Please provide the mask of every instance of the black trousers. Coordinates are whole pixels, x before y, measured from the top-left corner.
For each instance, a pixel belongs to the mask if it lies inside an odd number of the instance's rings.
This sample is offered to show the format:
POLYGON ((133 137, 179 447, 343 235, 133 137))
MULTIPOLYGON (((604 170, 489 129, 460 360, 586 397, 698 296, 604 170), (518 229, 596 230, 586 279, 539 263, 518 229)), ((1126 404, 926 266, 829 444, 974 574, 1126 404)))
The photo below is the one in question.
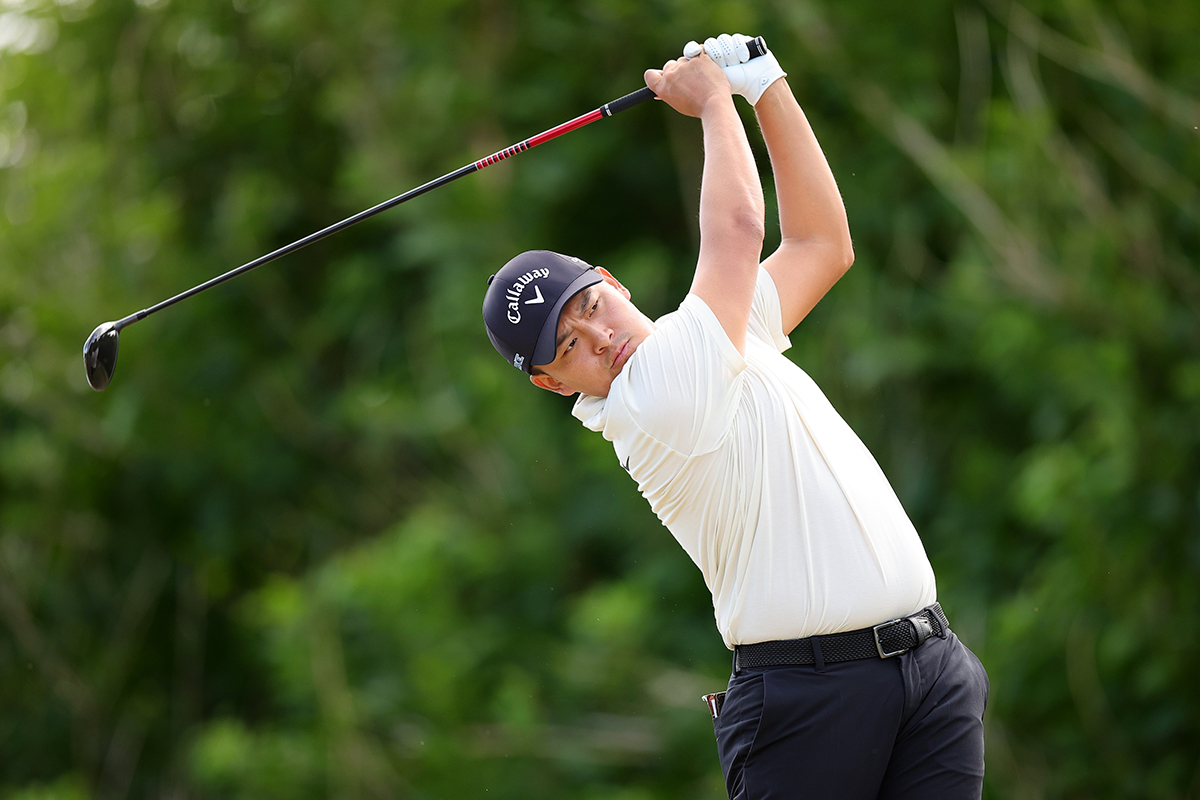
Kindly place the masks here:
POLYGON ((723 709, 713 724, 730 800, 861 800, 913 798, 944 800, 979 799, 984 771, 983 715, 988 695, 988 676, 978 659, 950 632, 945 639, 933 637, 916 649, 890 659, 867 659, 814 666, 781 666, 742 670, 731 676, 723 709))

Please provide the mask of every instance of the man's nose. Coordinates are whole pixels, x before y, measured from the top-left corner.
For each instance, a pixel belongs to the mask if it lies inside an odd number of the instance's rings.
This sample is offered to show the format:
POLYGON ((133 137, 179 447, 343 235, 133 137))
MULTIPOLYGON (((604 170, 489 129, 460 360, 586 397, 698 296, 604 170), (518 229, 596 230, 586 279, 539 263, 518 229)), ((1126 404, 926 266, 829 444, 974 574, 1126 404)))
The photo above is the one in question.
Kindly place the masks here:
POLYGON ((593 349, 598 352, 602 352, 610 343, 613 337, 613 332, 611 328, 601 322, 595 321, 589 321, 586 327, 588 336, 591 340, 593 349))

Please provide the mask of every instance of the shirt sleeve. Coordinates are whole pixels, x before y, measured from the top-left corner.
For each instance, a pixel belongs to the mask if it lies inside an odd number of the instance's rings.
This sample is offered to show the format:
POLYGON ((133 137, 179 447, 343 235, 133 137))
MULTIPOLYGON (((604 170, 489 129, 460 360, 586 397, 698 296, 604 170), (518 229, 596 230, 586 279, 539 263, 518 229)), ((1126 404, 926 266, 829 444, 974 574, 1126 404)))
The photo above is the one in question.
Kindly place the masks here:
POLYGON ((758 272, 747 333, 769 344, 782 353, 791 347, 790 338, 782 331, 782 314, 777 287, 767 270, 760 268, 758 272))
POLYGON ((656 332, 645 340, 627 366, 628 380, 614 383, 630 420, 643 433, 684 455, 698 455, 715 450, 732 426, 742 390, 742 378, 745 362, 708 306, 696 295, 688 295, 677 311, 659 320, 656 332))

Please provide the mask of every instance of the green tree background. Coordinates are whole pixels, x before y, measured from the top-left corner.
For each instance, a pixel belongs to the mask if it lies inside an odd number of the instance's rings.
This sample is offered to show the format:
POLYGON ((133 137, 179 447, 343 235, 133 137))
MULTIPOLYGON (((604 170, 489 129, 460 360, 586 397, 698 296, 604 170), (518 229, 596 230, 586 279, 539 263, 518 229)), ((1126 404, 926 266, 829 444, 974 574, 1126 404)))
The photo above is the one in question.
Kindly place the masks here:
POLYGON ((1200 798, 1200 691, 1196 683, 1200 598, 1200 5, 1191 0, 967 0, 896 4, 843 0, 580 0, 307 0, 2 0, 0 21, 0 798, 718 798, 724 796, 702 692, 722 687, 729 669, 701 577, 642 501, 605 442, 569 417, 569 402, 531 388, 489 348, 478 315, 486 275, 528 247, 562 249, 613 269, 651 316, 669 311, 685 293, 696 251, 699 125, 652 104, 577 132, 406 205, 128 330, 114 384, 102 396, 87 389, 79 354, 87 332, 348 215, 640 87, 642 70, 673 57, 685 41, 728 29, 766 35, 819 134, 847 202, 858 262, 794 335, 792 352, 876 454, 923 535, 952 624, 990 669, 987 798, 1200 798))

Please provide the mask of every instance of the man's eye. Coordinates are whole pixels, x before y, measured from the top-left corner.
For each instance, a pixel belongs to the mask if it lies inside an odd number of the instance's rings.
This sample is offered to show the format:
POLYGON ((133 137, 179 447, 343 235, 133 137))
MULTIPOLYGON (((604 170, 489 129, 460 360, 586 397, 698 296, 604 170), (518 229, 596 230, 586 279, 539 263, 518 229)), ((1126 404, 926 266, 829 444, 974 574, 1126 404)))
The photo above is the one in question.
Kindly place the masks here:
POLYGON ((593 305, 590 310, 593 314, 594 313, 598 306, 598 299, 593 305))
POLYGON ((578 339, 572 339, 567 346, 563 352, 569 352, 574 346, 577 340, 578 339))

